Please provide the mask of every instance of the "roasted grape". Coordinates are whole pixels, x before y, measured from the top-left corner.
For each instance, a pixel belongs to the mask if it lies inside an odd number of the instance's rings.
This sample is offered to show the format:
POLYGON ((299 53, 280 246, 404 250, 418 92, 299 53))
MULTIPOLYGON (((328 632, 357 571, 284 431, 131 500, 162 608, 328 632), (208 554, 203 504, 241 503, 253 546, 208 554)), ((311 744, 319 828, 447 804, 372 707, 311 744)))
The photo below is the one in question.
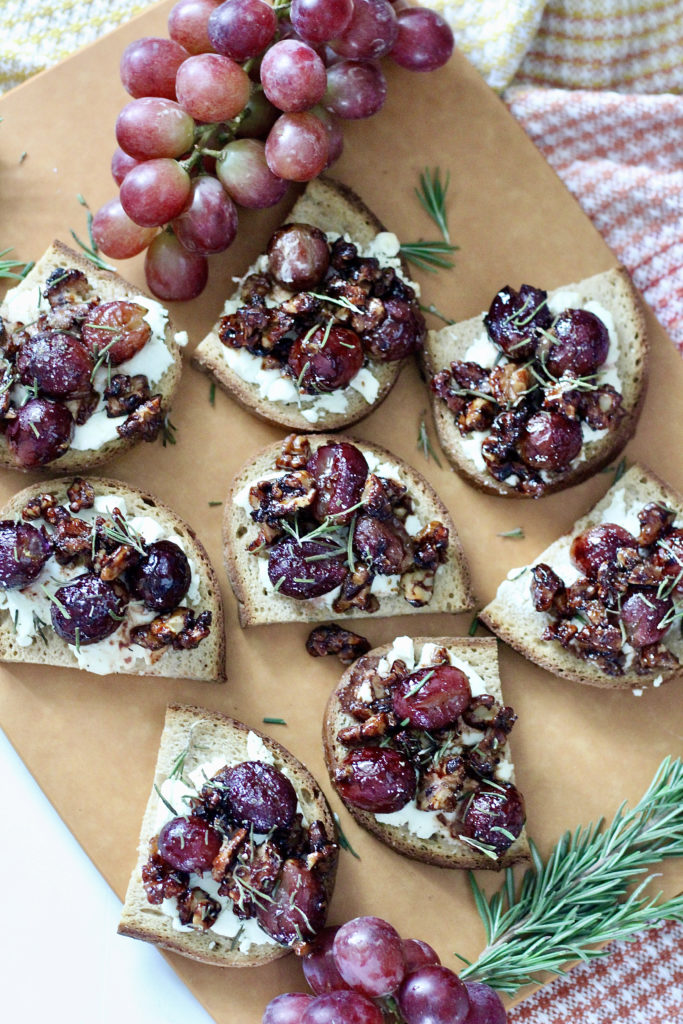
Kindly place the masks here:
POLYGON ((65 453, 69 447, 74 433, 74 422, 71 412, 65 405, 42 398, 32 398, 16 411, 16 417, 8 423, 5 435, 10 452, 18 465, 27 469, 33 469, 53 461, 65 453))
POLYGON ((393 706, 399 720, 407 720, 411 726, 423 729, 440 729, 455 721, 467 707, 471 699, 471 690, 466 675, 459 669, 449 665, 441 665, 434 668, 420 669, 400 682, 392 691, 393 706))
POLYGON ((51 553, 51 544, 45 532, 28 523, 3 520, 0 524, 0 587, 7 589, 24 588, 37 578, 51 553))
POLYGON ((313 394, 324 393, 347 387, 362 367, 365 357, 359 337, 354 331, 340 326, 329 327, 320 327, 312 333, 308 331, 298 337, 291 347, 288 358, 288 364, 300 391, 313 394))
POLYGON ((181 871, 201 873, 209 869, 220 849, 222 841, 220 833, 201 819, 191 816, 173 818, 162 827, 158 837, 158 850, 162 858, 173 867, 181 871))
POLYGON ((594 314, 584 309, 568 309, 559 315, 553 323, 550 333, 554 339, 548 348, 546 360, 547 368, 552 375, 559 378, 563 374, 578 377, 594 374, 606 360, 609 348, 609 335, 605 324, 594 314))
POLYGON ((395 929, 385 921, 373 916, 367 916, 354 919, 341 926, 335 936, 333 946, 334 958, 342 978, 356 991, 368 997, 380 997, 388 995, 396 991, 404 978, 406 969, 405 956, 401 937, 395 929))
POLYGON ((559 412, 537 412, 526 421, 524 434, 518 445, 522 460, 529 466, 535 469, 558 471, 565 470, 581 451, 583 440, 581 424, 578 420, 570 418, 559 412))
POLYGON ((75 398, 87 396, 91 389, 91 377, 94 364, 90 352, 71 334, 55 330, 47 330, 31 335, 22 344, 16 357, 16 367, 21 381, 28 386, 34 386, 43 394, 52 398, 75 398))
POLYGON ((466 802, 462 824, 462 834, 493 849, 498 856, 505 851, 521 833, 525 820, 525 811, 523 799, 518 789, 511 784, 498 784, 494 787, 484 783, 466 802))
POLYGON ((638 544, 636 539, 630 532, 620 525, 612 523, 601 523, 581 533, 573 539, 570 550, 570 557, 573 564, 583 572, 586 576, 596 578, 599 567, 606 562, 614 562, 617 552, 623 547, 637 549, 638 544))
POLYGON ((385 317, 378 326, 362 333, 363 345, 372 356, 381 361, 389 362, 405 358, 419 350, 426 336, 426 325, 423 316, 414 303, 395 298, 389 298, 384 301, 385 317))
POLYGON ((290 945, 302 939, 310 939, 324 926, 327 909, 327 897, 324 884, 320 876, 308 869, 302 862, 289 858, 285 863, 279 878, 279 884, 270 901, 257 905, 257 919, 260 926, 278 942, 284 945, 290 945))
POLYGON ((95 308, 83 325, 82 336, 84 342, 95 356, 99 358, 104 354, 107 363, 114 366, 130 359, 142 349, 151 336, 151 328, 145 317, 148 313, 147 308, 129 300, 115 300, 101 304, 95 308))
POLYGON ((124 616, 128 598, 127 592, 118 580, 113 584, 105 581, 89 571, 56 590, 51 605, 51 620, 55 632, 68 643, 77 647, 101 641, 118 629, 124 616))
POLYGON ((345 553, 338 553, 337 547, 326 541, 303 541, 299 543, 293 538, 278 542, 270 550, 268 565, 268 575, 271 582, 280 594, 297 599, 307 599, 328 593, 341 584, 347 572, 343 559, 345 553))
POLYGON ((267 247, 268 269, 277 283, 294 292, 313 290, 324 278, 329 266, 330 259, 328 243, 325 235, 319 228, 306 224, 292 223, 279 229, 272 235, 267 247))
POLYGON ((271 828, 290 826, 296 811, 297 799, 295 790, 289 779, 274 767, 259 761, 247 761, 221 771, 215 780, 228 803, 232 815, 236 821, 250 825, 258 832, 267 833, 271 828))
POLYGON ((339 972, 333 952, 334 939, 339 929, 338 927, 328 927, 319 932, 315 939, 312 950, 302 959, 302 967, 305 979, 314 993, 318 995, 349 988, 339 972))
POLYGON ((469 1009, 469 1002, 465 986, 455 973, 440 965, 422 967, 406 978, 398 992, 397 1001, 406 1024, 463 1024, 469 1009))
POLYGON ((176 543, 168 540, 160 540, 149 545, 146 556, 129 571, 130 592, 148 608, 158 612, 170 612, 180 605, 189 588, 191 580, 191 569, 186 555, 176 543))
POLYGON ((402 524, 397 519, 391 522, 380 520, 370 516, 362 515, 357 519, 353 537, 353 548, 374 573, 381 575, 403 574, 413 565, 412 543, 402 524))
POLYGON ((361 451, 354 445, 344 442, 337 442, 332 444, 322 445, 313 454, 307 464, 307 470, 314 478, 317 493, 312 509, 315 518, 320 522, 331 516, 335 523, 344 524, 350 522, 354 508, 360 500, 368 472, 368 465, 361 451))
POLYGON ((519 292, 508 286, 500 290, 495 297, 484 320, 484 324, 491 339, 511 358, 517 361, 527 360, 534 355, 541 331, 549 329, 552 323, 552 316, 547 307, 547 292, 528 285, 522 285, 519 292))
POLYGON ((632 646, 639 648, 660 642, 666 634, 673 621, 672 615, 674 607, 671 597, 662 598, 658 597, 655 589, 631 594, 621 604, 620 616, 625 628, 628 641, 632 646))
POLYGON ((391 747, 368 747, 352 749, 337 770, 335 777, 336 786, 343 800, 361 809, 377 813, 391 813, 402 808, 416 795, 416 778, 414 769, 409 759, 391 747))

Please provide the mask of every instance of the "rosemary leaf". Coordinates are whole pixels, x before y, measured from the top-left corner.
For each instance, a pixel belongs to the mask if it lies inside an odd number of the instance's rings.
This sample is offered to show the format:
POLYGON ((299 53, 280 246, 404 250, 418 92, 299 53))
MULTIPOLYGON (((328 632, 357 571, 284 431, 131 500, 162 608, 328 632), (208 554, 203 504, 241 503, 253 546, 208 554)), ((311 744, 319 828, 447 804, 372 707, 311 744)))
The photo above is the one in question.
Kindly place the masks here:
POLYGON ((524 532, 522 527, 518 527, 507 531, 501 532, 496 535, 506 539, 524 539, 524 532))
POLYGON ((439 458, 430 440, 423 414, 420 420, 417 442, 418 447, 421 451, 427 461, 429 461, 430 455, 438 467, 442 468, 439 458))
POLYGON ((261 721, 265 724, 274 724, 287 726, 287 722, 283 718, 273 717, 264 717, 261 721))
POLYGON ((432 272, 439 268, 451 269, 454 265, 453 260, 449 258, 459 247, 443 241, 421 241, 401 244, 400 251, 407 261, 422 269, 432 272))
POLYGON ((426 168, 420 176, 420 187, 414 189, 417 197, 423 207, 440 230, 446 243, 450 243, 450 237, 447 224, 446 203, 446 196, 450 180, 450 175, 448 171, 442 183, 440 168, 432 170, 426 168))
POLYGON ((2 258, 12 251, 11 247, 0 251, 0 278, 7 278, 19 280, 23 278, 27 264, 20 260, 2 258))
POLYGON ((337 830, 340 847, 352 854, 352 856, 359 860, 361 859, 357 852, 353 848, 344 833, 341 824, 339 816, 335 811, 333 815, 337 830))

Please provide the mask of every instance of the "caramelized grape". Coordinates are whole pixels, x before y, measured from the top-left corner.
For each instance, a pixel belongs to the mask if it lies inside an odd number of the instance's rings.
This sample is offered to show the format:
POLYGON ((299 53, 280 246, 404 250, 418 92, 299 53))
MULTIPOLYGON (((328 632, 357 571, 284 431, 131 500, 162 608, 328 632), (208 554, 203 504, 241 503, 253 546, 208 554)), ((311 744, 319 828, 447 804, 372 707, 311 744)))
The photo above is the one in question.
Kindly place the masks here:
POLYGON ((323 280, 329 265, 329 248, 325 234, 319 229, 308 224, 294 223, 285 226, 275 231, 268 244, 267 251, 269 271, 278 283, 289 290, 297 292, 312 289, 323 280))
POLYGON ((392 698, 395 711, 400 721, 407 719, 411 726, 423 729, 439 729, 455 721, 467 707, 471 699, 471 690, 466 675, 459 669, 449 665, 441 665, 434 668, 423 668, 404 679, 392 690, 392 698))
POLYGON ((401 808, 414 797, 416 790, 415 772, 411 763, 403 754, 389 747, 363 747, 352 750, 346 757, 336 773, 335 782, 342 798, 349 803, 361 809, 377 813, 391 813, 401 808))
POLYGON ((387 362, 399 360, 407 357, 420 349, 427 333, 424 318, 416 305, 400 299, 389 298, 384 301, 386 315, 383 321, 375 328, 363 333, 362 340, 367 351, 376 359, 387 362))
POLYGON ((339 972, 333 953, 333 947, 334 939, 339 929, 338 927, 329 927, 322 930, 316 937, 312 951, 303 958, 302 965, 304 976, 309 986, 315 994, 319 995, 349 988, 339 972))
POLYGON ((359 993, 351 991, 340 991, 320 996, 313 1000, 301 1018, 301 1024, 359 1024, 383 1024, 384 1018, 379 1008, 370 1000, 359 993))
POLYGON ((357 520, 353 538, 353 548, 371 568, 373 572, 382 575, 390 575, 405 572, 413 563, 411 541, 403 526, 397 521, 391 523, 368 516, 360 516, 357 520))
POLYGON ((31 524, 3 519, 0 523, 0 586, 5 589, 22 588, 34 581, 40 573, 51 552, 51 544, 43 530, 39 530, 31 524))
POLYGON ((150 325, 144 318, 149 311, 143 306, 129 300, 114 300, 100 305, 90 314, 83 327, 82 333, 83 341, 96 357, 106 351, 106 361, 114 366, 130 359, 145 346, 151 335, 150 325))
POLYGON ((504 1006, 496 992, 486 984, 478 982, 465 982, 469 1004, 469 1011, 461 1024, 507 1024, 508 1019, 504 1006))
POLYGON ((64 332, 53 330, 38 333, 27 338, 21 346, 17 355, 16 365, 21 381, 28 386, 37 386, 40 392, 52 398, 72 398, 83 397, 90 392, 93 361, 91 356, 78 339, 64 332))
POLYGON ((324 926, 327 909, 327 898, 324 885, 320 877, 306 868, 304 864, 296 860, 290 859, 284 863, 277 889, 273 894, 272 901, 257 905, 257 920, 261 927, 278 942, 284 945, 290 945, 302 938, 311 938, 324 926))
POLYGON ((638 648, 660 642, 666 634, 673 620, 671 615, 674 605, 670 597, 660 598, 656 596, 656 591, 652 591, 632 593, 623 603, 621 609, 621 619, 624 625, 629 643, 633 646, 638 648))
POLYGON ((186 555, 178 545, 168 540, 162 540, 149 545, 147 556, 128 572, 133 595, 143 601, 146 607, 154 611, 165 612, 173 611, 181 603, 189 588, 191 580, 191 569, 186 555))
POLYGON ((66 452, 73 436, 74 422, 70 411, 66 406, 43 398, 34 398, 18 409, 16 418, 10 421, 6 431, 6 437, 9 448, 17 464, 28 469, 33 469, 55 460, 66 452))
POLYGON ((191 816, 173 818, 162 827, 158 837, 158 850, 162 858, 173 867, 181 871, 201 873, 209 869, 220 849, 222 841, 220 833, 201 819, 191 816))
POLYGON ((566 374, 577 377, 593 374, 606 360, 609 348, 609 334, 602 320, 588 310, 570 309, 559 315, 552 325, 551 333, 556 340, 549 348, 547 356, 547 366, 550 373, 556 377, 566 374))
POLYGON ((340 586, 347 573, 346 567, 336 546, 324 541, 304 541, 299 543, 292 538, 281 541, 274 545, 270 552, 268 566, 268 575, 271 582, 283 595, 297 599, 306 599, 323 595, 340 586))
POLYGON ((521 361, 530 358, 535 352, 539 337, 538 329, 545 330, 552 325, 552 317, 546 305, 547 292, 524 284, 518 292, 508 286, 500 290, 494 299, 484 320, 484 324, 491 340, 495 343, 513 360, 521 361))
POLYGON ((397 989, 405 976, 406 966, 402 940, 399 933, 387 922, 372 915, 353 919, 340 927, 334 940, 334 957, 342 978, 356 991, 372 998, 387 996, 397 989))
POLYGON ((528 419, 524 436, 519 443, 519 449, 522 460, 532 468, 558 471, 566 469, 574 458, 580 453, 582 446, 582 431, 580 421, 569 418, 558 412, 537 412, 528 419))
POLYGON ((434 949, 427 943, 422 940, 411 939, 403 940, 403 946, 406 963, 406 974, 409 974, 421 967, 440 964, 440 958, 434 949))
POLYGON ((494 849, 498 855, 505 851, 521 833, 525 819, 525 810, 522 795, 512 784, 503 784, 497 783, 495 788, 483 783, 467 803, 462 824, 462 834, 494 849))
POLYGON ((257 832, 266 833, 272 828, 290 826, 296 811, 297 799, 295 790, 288 778, 275 768, 260 761, 246 761, 221 771, 214 779, 227 800, 232 814, 236 821, 252 826, 257 832))
POLYGON ((55 591, 51 609, 52 624, 56 633, 68 643, 82 646, 103 640, 118 629, 127 605, 127 593, 118 580, 115 584, 106 582, 93 573, 85 573, 55 591))
POLYGON ((324 328, 320 327, 312 334, 308 332, 299 336, 294 342, 289 352, 288 363, 301 391, 311 393, 327 392, 346 387, 362 367, 364 360, 364 355, 360 340, 354 331, 340 327, 324 328))
POLYGON ((398 992, 397 1001, 406 1024, 463 1024, 469 1009, 469 1002, 465 986, 455 973, 440 965, 434 965, 421 968, 408 976, 398 992))
POLYGON ((307 462, 307 471, 314 477, 317 493, 312 509, 315 518, 320 522, 333 515, 335 523, 344 524, 350 522, 353 514, 351 510, 360 500, 368 472, 368 465, 361 451, 353 445, 346 442, 340 442, 320 446, 307 462))
POLYGON ((621 526, 613 523, 603 523, 590 528, 577 536, 573 539, 570 550, 570 557, 573 564, 583 572, 586 576, 595 578, 601 564, 608 562, 614 562, 618 550, 625 547, 637 549, 638 545, 636 539, 631 533, 621 526))

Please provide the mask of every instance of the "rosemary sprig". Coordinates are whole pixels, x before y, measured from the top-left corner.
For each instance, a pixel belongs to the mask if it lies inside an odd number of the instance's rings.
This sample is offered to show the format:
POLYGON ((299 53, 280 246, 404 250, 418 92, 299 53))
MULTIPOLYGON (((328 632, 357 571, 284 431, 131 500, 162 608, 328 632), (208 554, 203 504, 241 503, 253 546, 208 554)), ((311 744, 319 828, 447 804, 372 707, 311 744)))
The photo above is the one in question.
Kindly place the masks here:
POLYGON ((420 174, 420 187, 415 187, 415 192, 419 201, 427 213, 439 228, 446 242, 450 244, 450 237, 447 224, 446 203, 446 196, 450 180, 450 173, 446 172, 445 178, 442 183, 440 168, 436 167, 433 171, 427 168, 420 174))
POLYGON ((359 860, 361 859, 359 854, 354 850, 347 838, 342 828, 339 816, 335 811, 333 815, 337 830, 340 847, 353 855, 352 856, 359 860))
POLYGON ((112 272, 114 268, 105 262, 99 255, 99 248, 94 238, 92 230, 93 216, 87 202, 81 194, 77 194, 78 201, 86 210, 87 227, 90 246, 86 245, 78 236, 73 229, 70 229, 72 237, 83 251, 87 259, 101 269, 112 272))
POLYGON ((274 724, 286 726, 287 722, 283 718, 275 717, 265 717, 261 719, 264 724, 274 724))
POLYGON ((418 449, 421 450, 426 460, 429 461, 430 455, 438 467, 442 468, 439 458, 430 440, 423 414, 420 420, 417 442, 418 449))
POLYGON ((422 269, 432 272, 439 268, 449 269, 454 266, 453 260, 449 258, 459 247, 444 241, 433 241, 422 240, 412 243, 401 243, 400 252, 407 261, 422 269))
POLYGON ((181 750, 173 764, 171 770, 168 775, 168 779, 182 779, 185 763, 193 744, 194 736, 194 731, 204 720, 202 719, 193 723, 189 729, 187 745, 181 750))
POLYGON ((420 309, 424 312, 429 313, 435 316, 446 324, 449 325, 454 325, 456 321, 444 314, 432 303, 428 305, 420 304, 420 309))
POLYGON ((166 414, 163 421, 161 432, 162 443, 163 447, 170 445, 175 445, 177 442, 176 434, 177 428, 170 420, 168 414, 166 414))
POLYGON ((0 251, 0 278, 9 278, 19 280, 23 278, 25 273, 25 269, 28 265, 22 261, 13 259, 4 259, 2 258, 12 251, 11 247, 0 251), (22 268, 22 271, 18 272, 14 268, 22 268))
POLYGON ((538 981, 539 972, 562 973, 566 964, 577 959, 586 960, 604 955, 608 951, 596 945, 630 937, 635 931, 669 920, 683 921, 683 893, 665 901, 659 895, 644 895, 644 890, 654 876, 647 871, 648 866, 683 854, 683 761, 667 758, 662 762, 648 790, 632 810, 623 803, 608 826, 603 821, 563 834, 545 864, 535 846, 531 844, 533 863, 517 888, 512 870, 508 869, 502 888, 487 900, 472 874, 470 878, 476 904, 486 930, 488 945, 480 957, 461 972, 461 978, 486 980, 489 985, 511 994, 524 985, 538 981))
POLYGON ((496 535, 505 539, 524 539, 525 534, 522 527, 518 527, 507 531, 500 532, 496 535))

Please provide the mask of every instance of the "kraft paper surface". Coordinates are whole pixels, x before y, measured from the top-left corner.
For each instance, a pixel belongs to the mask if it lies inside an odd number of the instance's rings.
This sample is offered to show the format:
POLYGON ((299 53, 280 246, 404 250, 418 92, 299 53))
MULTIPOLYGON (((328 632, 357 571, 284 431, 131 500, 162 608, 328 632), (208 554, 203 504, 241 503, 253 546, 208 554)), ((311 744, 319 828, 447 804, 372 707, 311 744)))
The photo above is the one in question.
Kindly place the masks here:
MULTIPOLYGON (((212 406, 209 380, 189 365, 189 353, 171 418, 178 431, 176 446, 143 445, 109 463, 103 471, 154 493, 190 522, 212 557, 224 591, 228 648, 226 685, 95 676, 82 672, 19 665, 0 668, 0 720, 9 737, 52 803, 114 890, 122 897, 132 867, 166 705, 174 701, 206 705, 270 732, 307 765, 323 786, 360 861, 343 852, 330 920, 334 924, 363 913, 387 917, 405 937, 417 936, 435 946, 445 964, 458 969, 454 951, 473 959, 486 943, 465 874, 418 864, 391 851, 357 827, 333 794, 324 768, 320 735, 322 710, 341 669, 336 659, 312 660, 303 649, 308 627, 299 624, 241 630, 222 563, 219 507, 208 504, 225 498, 232 476, 250 454, 283 434, 238 408, 219 388, 212 406), (267 716, 285 718, 287 726, 262 725, 267 716)), ((450 172, 449 217, 452 239, 459 246, 454 270, 417 274, 427 303, 458 320, 483 311, 501 285, 528 282, 550 289, 614 266, 614 256, 499 100, 459 55, 437 74, 416 75, 388 66, 389 96, 385 111, 366 122, 346 123, 346 151, 333 170, 405 241, 440 237, 413 193, 425 166, 450 172)), ((511 740, 519 785, 526 797, 529 832, 545 855, 564 830, 614 813, 623 800, 637 802, 664 756, 680 754, 683 728, 680 681, 642 695, 593 689, 558 680, 502 646, 500 657, 503 694, 519 715, 511 740)), ((169 4, 163 4, 1 100, 0 242, 22 260, 37 259, 54 237, 71 242, 70 229, 87 238, 80 192, 94 210, 117 193, 109 172, 116 114, 128 99, 118 81, 118 60, 127 43, 144 35, 164 35, 169 4)), ((392 449, 427 475, 453 515, 470 564, 479 608, 510 568, 526 564, 602 495, 613 478, 609 473, 541 501, 510 501, 477 493, 443 463, 427 462, 417 446, 419 422, 428 406, 426 388, 412 365, 382 406, 354 429, 356 434, 392 449), (511 541, 497 534, 522 526, 525 539, 511 541)), ((660 325, 647 313, 652 352, 648 398, 626 459, 642 461, 683 492, 680 422, 683 366, 660 325)), ((306 988, 294 956, 252 971, 216 969, 171 956, 173 966, 219 1024, 257 1024, 267 1002, 277 994, 306 988)), ((260 250, 288 206, 240 214, 239 238, 228 253, 212 258, 209 287, 199 299, 171 310, 178 329, 188 330, 191 350, 212 325, 233 282, 260 250)), ((404 632, 466 635, 472 614, 363 620, 361 631, 377 646, 404 632)), ((0 480, 1 502, 29 481, 24 474, 4 471, 0 480)), ((131 281, 145 288, 141 256, 118 267, 131 281)), ((661 886, 669 893, 681 888, 681 867, 667 866, 661 886)), ((492 873, 485 881, 490 890, 502 880, 492 873)))

